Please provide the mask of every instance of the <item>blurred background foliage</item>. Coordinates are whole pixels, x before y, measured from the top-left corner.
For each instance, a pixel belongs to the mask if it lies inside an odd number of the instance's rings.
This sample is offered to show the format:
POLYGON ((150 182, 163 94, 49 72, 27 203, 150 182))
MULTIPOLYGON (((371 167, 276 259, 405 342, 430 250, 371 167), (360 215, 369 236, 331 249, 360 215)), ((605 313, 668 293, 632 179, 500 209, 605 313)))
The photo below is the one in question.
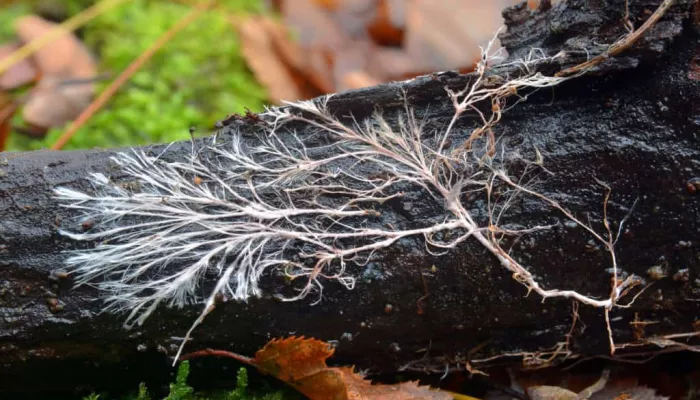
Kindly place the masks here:
MULTIPOLYGON (((219 0, 216 6, 197 19, 160 49, 110 100, 105 107, 88 121, 73 137, 64 149, 103 147, 110 148, 189 139, 188 127, 194 127, 198 133, 211 132, 215 122, 229 114, 244 112, 245 108, 255 111, 261 111, 266 99, 265 89, 258 84, 241 56, 239 40, 231 18, 262 13, 261 0, 219 0)), ((98 93, 172 25, 190 11, 194 2, 166 0, 133 0, 116 7, 92 20, 75 33, 88 47, 97 58, 100 79, 96 82, 98 93)), ((0 11, 0 42, 13 39, 13 22, 19 17, 33 12, 57 21, 74 15, 96 2, 92 0, 43 1, 14 2, 0 11)), ((10 135, 6 150, 12 151, 48 148, 63 131, 64 127, 51 128, 43 139, 35 139, 20 135, 10 135)), ((18 112, 12 125, 23 125, 18 112)))

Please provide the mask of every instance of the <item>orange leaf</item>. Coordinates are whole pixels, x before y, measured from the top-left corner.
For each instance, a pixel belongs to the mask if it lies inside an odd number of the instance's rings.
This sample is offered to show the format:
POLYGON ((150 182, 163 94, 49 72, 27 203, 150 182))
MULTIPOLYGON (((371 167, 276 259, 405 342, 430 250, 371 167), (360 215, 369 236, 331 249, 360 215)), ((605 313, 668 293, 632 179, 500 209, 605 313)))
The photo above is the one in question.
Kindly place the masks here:
POLYGON ((284 339, 275 339, 267 343, 264 348, 256 352, 255 363, 261 371, 273 375, 282 380, 289 383, 307 378, 327 369, 325 360, 333 354, 334 350, 329 347, 328 343, 314 339, 306 339, 302 337, 291 337, 284 339))
POLYGON ((319 340, 290 337, 291 338, 273 340, 256 353, 255 362, 261 372, 270 374, 284 381, 312 400, 416 400, 420 399, 451 400, 452 396, 445 393, 431 390, 426 387, 419 387, 415 382, 411 382, 394 385, 373 385, 359 374, 355 373, 351 367, 335 368, 327 368, 326 361, 334 352, 327 343, 319 340))
MULTIPOLYGON (((272 375, 288 384, 312 400, 452 400, 456 398, 446 392, 431 389, 425 386, 421 387, 415 382, 410 382, 391 385, 373 384, 361 375, 353 371, 353 367, 329 368, 325 362, 334 352, 327 343, 319 340, 300 337, 290 337, 283 339, 275 339, 267 343, 264 348, 258 351, 253 359, 226 351, 206 349, 182 356, 180 360, 189 359, 204 356, 220 356, 234 359, 256 367, 260 372, 272 375)), ((470 397, 464 396, 458 398, 474 399, 470 397)))

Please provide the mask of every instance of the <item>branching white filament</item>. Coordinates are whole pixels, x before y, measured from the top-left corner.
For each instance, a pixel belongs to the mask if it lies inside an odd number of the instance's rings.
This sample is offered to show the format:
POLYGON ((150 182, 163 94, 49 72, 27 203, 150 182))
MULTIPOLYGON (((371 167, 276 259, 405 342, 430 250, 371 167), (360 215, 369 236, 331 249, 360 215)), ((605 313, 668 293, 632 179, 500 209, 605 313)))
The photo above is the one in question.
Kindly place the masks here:
MULTIPOLYGON (((609 251, 614 277, 618 276, 611 232, 600 235, 557 202, 540 194, 527 184, 528 174, 542 166, 541 153, 530 163, 497 143, 493 130, 505 110, 505 98, 519 96, 519 91, 554 86, 574 77, 547 77, 533 71, 536 64, 552 59, 535 50, 529 59, 517 61, 522 73, 516 78, 495 80, 487 77, 487 57, 478 64, 475 81, 459 92, 447 91, 456 112, 443 131, 429 133, 407 104, 403 115, 391 124, 380 113, 362 122, 337 118, 327 110, 327 99, 304 101, 269 110, 261 116, 269 125, 256 134, 236 132, 222 144, 213 140, 194 150, 187 159, 174 161, 138 150, 119 154, 113 159, 126 179, 115 182, 101 173, 90 176, 95 191, 86 193, 63 187, 55 191, 62 204, 95 221, 95 226, 85 232, 61 231, 70 238, 100 243, 92 249, 74 251, 66 261, 80 283, 93 283, 105 294, 109 309, 129 312, 126 324, 141 323, 162 303, 179 307, 204 300, 204 310, 192 328, 212 309, 219 297, 242 300, 261 295, 260 280, 265 272, 281 271, 290 279, 305 278, 297 294, 282 300, 298 300, 317 290, 320 298, 323 280, 333 280, 352 290, 356 279, 347 270, 348 263, 364 264, 402 238, 422 236, 428 253, 447 252, 467 240, 475 240, 488 250, 515 279, 544 298, 561 297, 608 310, 638 281, 634 276, 620 283, 615 278, 609 299, 596 299, 572 290, 543 289, 529 271, 500 246, 503 238, 552 228, 546 224, 506 230, 502 221, 514 198, 525 195, 550 207, 583 228, 609 251), (383 223, 381 212, 384 203, 403 197, 405 190, 420 191, 444 210, 441 216, 418 221, 412 227, 396 227, 383 223), (482 123, 462 144, 453 140, 456 123, 464 113, 475 115, 482 123), (479 223, 468 210, 467 197, 481 196, 488 208, 489 221, 479 223), (516 162, 527 165, 522 177, 514 180, 508 172, 509 164, 516 162), (214 286, 202 287, 206 276, 216 276, 214 286), (299 135, 293 127, 300 126, 315 133, 299 135), (495 197, 497 187, 505 192, 495 197)), ((482 52, 488 55, 492 43, 482 52)))

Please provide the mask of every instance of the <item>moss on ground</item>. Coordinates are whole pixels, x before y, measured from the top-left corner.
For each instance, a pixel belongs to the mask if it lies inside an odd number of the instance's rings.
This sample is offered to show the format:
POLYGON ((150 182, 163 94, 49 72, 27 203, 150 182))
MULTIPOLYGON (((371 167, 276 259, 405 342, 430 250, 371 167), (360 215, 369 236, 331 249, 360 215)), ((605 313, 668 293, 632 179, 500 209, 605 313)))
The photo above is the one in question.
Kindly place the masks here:
MULTIPOLYGON (((167 142, 189 138, 188 127, 195 127, 200 134, 210 131, 216 121, 231 113, 239 113, 248 108, 254 111, 261 110, 266 98, 265 91, 256 81, 242 58, 239 39, 230 20, 231 15, 261 12, 261 0, 220 0, 216 8, 204 14, 169 42, 109 101, 108 105, 79 130, 65 148, 69 149, 101 147, 108 148, 167 142)), ((191 5, 165 0, 133 0, 111 10, 85 25, 80 31, 81 39, 98 55, 100 72, 112 78, 98 83, 99 92, 171 26, 191 10, 191 5)), ((10 137, 8 150, 38 149, 51 146, 63 131, 62 127, 52 129, 44 140, 35 140, 15 134, 10 137)), ((91 1, 73 0, 66 9, 69 14, 74 13, 91 1)), ((13 8, 11 19, 28 11, 26 6, 18 5, 13 8)), ((8 24, 4 24, 0 37, 8 39, 8 24)), ((2 16, 1 25, 8 18, 2 16)))
MULTIPOLYGON (((241 367, 237 374, 236 385, 235 389, 228 391, 220 391, 212 393, 197 393, 192 387, 187 384, 187 380, 189 373, 189 363, 185 360, 179 366, 175 381, 169 385, 169 394, 162 400, 298 400, 302 398, 301 396, 288 390, 250 390, 248 386, 248 376, 246 368, 241 367)), ((138 389, 134 394, 124 397, 123 400, 155 400, 149 393, 145 385, 141 384, 138 389)), ((93 394, 84 398, 83 400, 108 400, 108 398, 97 394, 93 394)))

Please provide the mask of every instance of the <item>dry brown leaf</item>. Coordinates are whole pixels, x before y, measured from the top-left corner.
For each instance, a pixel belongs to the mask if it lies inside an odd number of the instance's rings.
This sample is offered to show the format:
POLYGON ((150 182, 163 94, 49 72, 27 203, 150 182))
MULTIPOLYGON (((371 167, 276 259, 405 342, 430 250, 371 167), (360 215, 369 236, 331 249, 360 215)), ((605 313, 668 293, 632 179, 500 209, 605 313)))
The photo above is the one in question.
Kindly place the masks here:
POLYGON ((501 12, 504 7, 521 2, 521 0, 494 0, 490 1, 476 0, 447 0, 438 2, 425 0, 416 0, 407 8, 406 21, 405 49, 414 61, 416 70, 445 70, 472 66, 480 57, 480 47, 488 43, 503 23, 501 12))
POLYGON ((292 40, 286 27, 282 24, 269 18, 261 18, 260 20, 271 39, 275 50, 288 67, 300 70, 304 69, 305 61, 305 54, 297 42, 292 40))
MULTIPOLYGON (((323 87, 325 92, 336 92, 338 88, 336 79, 335 62, 336 58, 345 51, 348 43, 352 40, 343 29, 348 27, 343 24, 350 21, 340 22, 338 16, 339 12, 331 13, 318 6, 311 0, 295 0, 285 2, 282 7, 285 23, 294 34, 296 40, 304 51, 304 62, 302 70, 309 80, 319 87, 323 87)), ((348 5, 343 2, 343 9, 348 5)))
MULTIPOLYGON (((32 57, 42 75, 42 79, 31 92, 23 110, 23 117, 27 123, 36 127, 46 129, 56 126, 61 126, 78 116, 82 110, 90 104, 94 91, 94 85, 91 81, 97 75, 97 68, 94 59, 84 45, 72 34, 66 33, 47 46, 40 49, 32 57)), ((15 25, 16 32, 22 42, 28 43, 54 29, 56 25, 37 16, 28 16, 19 19, 15 25)))
POLYGON ((301 94, 302 98, 312 98, 333 91, 332 83, 327 75, 320 75, 310 67, 309 56, 309 52, 302 49, 296 41, 292 40, 287 27, 271 18, 261 18, 261 21, 272 42, 275 52, 290 72, 294 79, 294 83, 301 94))
MULTIPOLYGON (((92 57, 82 43, 72 34, 68 32, 59 37, 50 44, 36 51, 33 56, 36 64, 43 74, 55 76, 74 77, 93 77, 95 73, 95 66, 92 57)), ((15 30, 18 37, 25 44, 42 36, 59 26, 36 15, 30 15, 18 19, 15 24, 15 30)))
POLYGON ((303 97, 296 85, 293 76, 275 50, 271 36, 268 31, 268 25, 264 21, 265 17, 251 17, 244 20, 238 25, 238 29, 242 44, 242 52, 246 61, 258 80, 268 91, 268 95, 271 101, 278 104, 283 100, 294 101, 303 97))
POLYGON ((349 39, 343 30, 343 28, 331 14, 320 7, 312 0, 286 0, 282 6, 282 12, 284 16, 284 22, 293 29, 300 45, 305 48, 321 48, 337 50, 342 49, 349 39))
MULTIPOLYGON (((30 83, 39 78, 39 71, 30 59, 23 59, 23 60, 13 65, 0 76, 0 90, 5 91, 14 89, 30 83)), ((0 60, 1 60, 13 53, 20 47, 16 44, 7 44, 0 47, 0 60)))
POLYGON ((601 376, 598 381, 587 387, 578 393, 572 391, 558 386, 548 386, 544 385, 528 387, 527 391, 528 397, 532 400, 573 400, 577 399, 596 400, 666 400, 670 398, 657 395, 655 390, 644 386, 638 385, 636 379, 631 380, 627 379, 619 379, 608 382, 609 374, 606 370, 601 376))
POLYGON ((348 394, 348 399, 357 400, 423 400, 452 400, 453 396, 441 391, 432 390, 424 386, 419 386, 417 382, 406 382, 393 385, 373 384, 365 379, 350 367, 332 368, 338 371, 346 385, 346 389, 348 394))
POLYGON ((421 399, 450 400, 454 397, 445 393, 418 386, 415 382, 411 382, 394 385, 374 385, 355 372, 350 367, 334 368, 327 367, 326 361, 334 352, 327 343, 319 340, 292 337, 272 341, 255 354, 255 363, 260 371, 273 375, 289 384, 312 400, 417 400, 421 399))
POLYGON ((569 390, 559 387, 555 386, 535 386, 527 389, 528 397, 532 400, 573 400, 577 398, 577 394, 569 390))
MULTIPOLYGON (((523 0, 447 0, 438 2, 425 0, 406 1, 398 0, 350 0, 341 2, 322 0, 278 0, 285 21, 298 40, 294 56, 282 55, 288 65, 294 65, 307 80, 326 93, 364 86, 357 83, 355 71, 360 71, 381 82, 409 78, 441 70, 471 71, 480 57, 479 45, 486 45, 503 23, 501 12, 504 7, 519 3, 523 0), (299 62, 300 53, 303 61, 299 62)), ((540 0, 532 0, 528 3, 531 8, 539 8, 540 0)), ((287 46, 277 46, 278 53, 284 53, 287 46)), ((547 4, 557 4, 559 0, 548 0, 547 4)), ((497 41, 491 52, 498 51, 497 41)))
POLYGON ((267 343, 264 348, 255 353, 255 362, 259 369, 265 372, 273 375, 286 382, 299 380, 327 369, 325 362, 334 352, 326 342, 314 339, 306 339, 302 337, 292 337, 283 339, 275 339, 267 343))
POLYGON ((303 67, 299 69, 307 76, 313 76, 326 93, 364 86, 355 82, 354 71, 361 71, 380 81, 408 78, 424 73, 449 69, 470 70, 481 55, 478 46, 487 43, 502 23, 501 11, 504 6, 516 3, 521 0, 499 0, 488 2, 477 0, 449 0, 438 2, 419 0, 408 2, 397 0, 381 0, 377 1, 355 0, 339 3, 314 0, 283 1, 281 10, 287 24, 297 35, 299 45, 305 53, 303 67))
MULTIPOLYGON (((260 372, 274 376, 291 386, 312 400, 452 400, 456 398, 447 393, 420 386, 415 382, 411 382, 392 385, 374 385, 350 367, 333 368, 326 366, 326 360, 335 352, 327 343, 319 340, 300 337, 292 337, 283 339, 275 339, 267 343, 252 359, 231 352, 207 349, 184 355, 181 360, 204 356, 221 356, 234 359, 256 367, 260 372)), ((454 395, 466 399, 475 400, 470 397, 454 395)))

